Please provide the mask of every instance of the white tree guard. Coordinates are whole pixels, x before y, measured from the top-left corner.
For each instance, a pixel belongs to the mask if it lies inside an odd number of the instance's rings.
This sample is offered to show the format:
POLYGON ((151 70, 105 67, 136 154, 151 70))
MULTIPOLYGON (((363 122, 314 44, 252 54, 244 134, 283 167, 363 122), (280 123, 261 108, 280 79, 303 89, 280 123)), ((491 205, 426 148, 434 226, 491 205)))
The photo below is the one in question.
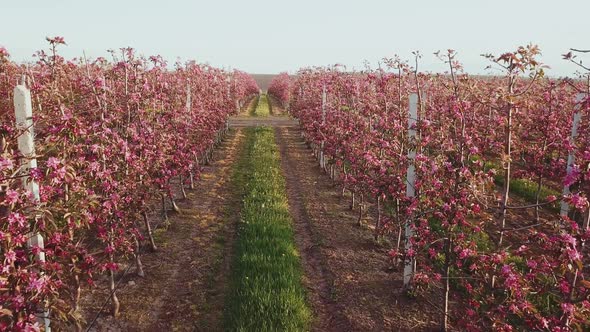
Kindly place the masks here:
MULTIPOLYGON (((577 131, 581 117, 581 113, 579 109, 574 115, 572 127, 570 143, 573 144, 577 135, 577 131)), ((570 151, 568 156, 567 165, 567 175, 571 174, 575 161, 575 151, 570 151)), ((569 211, 569 206, 566 202, 562 200, 561 204, 560 215, 564 217, 568 215, 569 211)), ((576 94, 576 103, 580 103, 587 96, 583 93, 576 94)), ((563 189, 563 196, 566 196, 570 194, 570 185, 565 185, 563 189)))
MULTIPOLYGON (((414 162, 416 157, 416 150, 412 147, 408 152, 407 184, 406 187, 406 195, 409 199, 415 197, 415 182, 416 178, 415 171, 415 166, 414 162)), ((409 98, 408 138, 410 142, 415 141, 417 135, 416 134, 415 126, 417 118, 418 94, 411 94, 409 98)), ((414 258, 405 260, 403 277, 404 287, 408 286, 414 274, 414 258)), ((405 235, 405 245, 406 253, 411 247, 411 238, 415 235, 411 225, 411 219, 406 220, 404 233, 405 235)))
MULTIPOLYGON (((321 122, 323 126, 325 124, 326 116, 326 102, 327 98, 326 87, 324 84, 322 91, 322 106, 321 104, 322 110, 322 117, 321 122)), ((320 166, 323 170, 325 167, 325 162, 324 149, 325 141, 322 139, 320 147, 320 158, 319 158, 320 166)))
MULTIPOLYGON (((16 123, 16 128, 22 133, 17 138, 19 150, 23 157, 22 165, 22 172, 27 175, 32 169, 37 168, 37 164, 35 151, 33 125, 31 95, 29 89, 24 85, 17 85, 14 90, 14 103, 16 123)), ((35 257, 40 262, 45 262, 44 244, 44 240, 41 234, 37 233, 28 233, 27 244, 29 248, 37 247, 42 250, 35 257)), ((22 181, 24 189, 31 193, 33 198, 37 204, 40 200, 39 191, 39 185, 34 180, 30 180, 28 176, 23 176, 22 181)), ((40 321, 44 326, 46 332, 51 332, 49 316, 49 312, 45 311, 40 314, 40 321)))

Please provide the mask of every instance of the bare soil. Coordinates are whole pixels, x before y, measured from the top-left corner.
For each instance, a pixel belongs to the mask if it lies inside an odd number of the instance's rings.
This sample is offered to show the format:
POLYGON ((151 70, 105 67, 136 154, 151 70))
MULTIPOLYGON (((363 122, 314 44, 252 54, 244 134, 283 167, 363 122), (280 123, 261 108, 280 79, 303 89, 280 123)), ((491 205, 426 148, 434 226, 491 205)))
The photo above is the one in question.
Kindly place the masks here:
POLYGON ((352 327, 347 317, 343 314, 344 308, 333 296, 335 291, 333 283, 334 277, 326 267, 326 263, 319 246, 322 240, 314 232, 311 219, 307 209, 306 195, 302 190, 302 181, 293 171, 300 166, 287 149, 294 149, 293 142, 288 141, 290 137, 286 137, 285 131, 290 129, 277 128, 275 132, 275 139, 279 147, 281 155, 281 167, 286 180, 286 186, 290 212, 293 219, 297 245, 299 249, 304 270, 304 285, 308 291, 308 300, 312 307, 315 317, 312 330, 323 331, 349 331, 352 327))
POLYGON ((274 116, 287 116, 287 112, 281 107, 280 106, 279 107, 280 103, 273 95, 267 94, 267 96, 269 100, 270 106, 271 104, 270 114, 274 116))

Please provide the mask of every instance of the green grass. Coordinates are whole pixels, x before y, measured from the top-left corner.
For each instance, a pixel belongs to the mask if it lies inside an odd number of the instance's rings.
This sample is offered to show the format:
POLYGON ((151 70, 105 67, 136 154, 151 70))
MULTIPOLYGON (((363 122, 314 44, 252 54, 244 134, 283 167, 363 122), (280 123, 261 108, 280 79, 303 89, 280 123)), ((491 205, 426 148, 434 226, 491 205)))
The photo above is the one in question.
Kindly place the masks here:
POLYGON ((255 116, 261 97, 261 95, 260 94, 253 98, 253 99, 249 107, 249 111, 248 112, 250 116, 255 116))
MULTIPOLYGON (((531 203, 536 203, 537 183, 528 179, 520 178, 512 178, 510 181, 510 193, 515 194, 520 197, 531 203)), ((552 196, 561 197, 561 193, 542 184, 539 197, 540 203, 547 201, 547 197, 552 196)), ((500 166, 492 162, 486 162, 485 165, 486 169, 496 168, 497 172, 494 178, 494 182, 498 185, 504 185, 504 175, 500 166)), ((557 212, 559 209, 557 202, 552 204, 547 205, 546 208, 557 212)))
POLYGON ((256 107, 254 108, 254 112, 250 114, 252 115, 257 116, 262 116, 262 117, 271 115, 270 114, 270 109, 268 97, 266 94, 260 94, 256 103, 256 107))
POLYGON ((305 300, 305 292, 301 283, 302 273, 299 255, 295 245, 291 219, 288 209, 284 177, 281 175, 279 153, 274 140, 274 131, 270 128, 263 127, 246 129, 246 155, 239 160, 234 180, 244 185, 244 196, 232 270, 230 292, 226 302, 225 317, 225 331, 307 331, 312 314, 305 300))

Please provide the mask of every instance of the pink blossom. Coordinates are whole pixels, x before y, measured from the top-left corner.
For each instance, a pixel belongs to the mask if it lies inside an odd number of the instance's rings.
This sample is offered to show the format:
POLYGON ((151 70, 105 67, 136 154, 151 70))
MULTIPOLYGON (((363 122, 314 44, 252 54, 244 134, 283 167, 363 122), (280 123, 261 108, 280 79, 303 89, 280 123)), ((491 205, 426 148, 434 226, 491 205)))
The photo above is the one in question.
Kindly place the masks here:
POLYGON ((48 167, 56 169, 59 165, 61 162, 60 160, 54 157, 49 157, 47 161, 47 165, 48 167))
POLYGON ((472 251, 469 249, 462 249, 459 254, 459 258, 462 259, 464 259, 472 255, 472 251))
POLYGON ((12 251, 14 250, 9 250, 5 255, 5 260, 6 264, 10 265, 16 261, 16 252, 12 251))
POLYGON ((15 226, 15 224, 20 228, 22 228, 26 223, 26 219, 21 213, 15 212, 13 213, 11 213, 8 218, 8 221, 10 225, 15 226))
POLYGON ((48 277, 46 276, 41 276, 41 277, 34 279, 33 280, 29 285, 27 289, 30 291, 32 291, 41 292, 46 285, 47 283, 48 277))
POLYGON ((10 170, 14 168, 14 164, 12 159, 5 159, 1 157, 0 158, 0 171, 4 170, 2 169, 6 169, 10 170))
POLYGON ((540 319, 541 325, 544 329, 549 329, 549 324, 548 320, 544 317, 541 317, 540 319))
POLYGON ((583 209, 587 207, 588 205, 588 201, 586 197, 581 196, 577 193, 570 196, 571 205, 572 204, 578 209, 583 209))
POLYGON ((118 264, 113 262, 114 263, 108 263, 104 264, 104 269, 107 270, 115 271, 118 270, 119 267, 118 264))
POLYGON ((575 249, 570 249, 566 250, 568 257, 571 261, 580 261, 582 258, 582 254, 581 256, 580 252, 575 249))
POLYGON ((34 324, 27 323, 24 328, 24 332, 40 332, 41 330, 39 322, 32 323, 34 324))
POLYGON ((437 253, 435 249, 431 247, 431 248, 428 249, 429 257, 431 258, 435 258, 437 255, 437 253))
POLYGON ((42 180, 43 178, 43 173, 41 169, 37 168, 31 168, 29 174, 30 176, 33 180, 38 181, 42 180))
POLYGON ((57 169, 55 173, 58 179, 64 179, 67 172, 66 168, 64 167, 60 167, 62 168, 57 169))
POLYGON ((566 280, 562 280, 559 284, 559 288, 562 293, 565 294, 569 294, 571 290, 570 285, 566 280))
POLYGON ((577 181, 580 174, 580 171, 578 167, 577 166, 573 166, 575 167, 572 167, 566 176, 563 181, 563 185, 565 186, 569 186, 576 182, 577 181))
POLYGON ((96 78, 94 81, 94 87, 99 89, 103 89, 105 87, 105 83, 103 78, 96 78))
POLYGON ((450 205, 447 203, 446 202, 443 206, 443 210, 447 212, 449 212, 451 209, 450 205))
POLYGON ((574 306, 570 303, 562 303, 561 306, 561 308, 565 315, 570 316, 574 313, 574 306))
POLYGON ((6 194, 5 199, 8 204, 14 204, 18 202, 19 198, 19 194, 17 191, 10 189, 9 188, 6 192, 6 194))
POLYGON ((527 266, 532 269, 535 269, 537 266, 538 265, 536 261, 532 260, 527 260, 527 266))
POLYGON ((25 299, 22 295, 18 295, 14 297, 13 302, 13 306, 18 309, 23 308, 25 303, 25 299))
POLYGON ((562 234, 561 237, 562 241, 567 244, 572 245, 570 246, 575 247, 577 242, 576 238, 574 237, 570 234, 562 234))
POLYGON ((8 57, 9 55, 9 54, 6 48, 2 46, 0 46, 0 57, 8 57))

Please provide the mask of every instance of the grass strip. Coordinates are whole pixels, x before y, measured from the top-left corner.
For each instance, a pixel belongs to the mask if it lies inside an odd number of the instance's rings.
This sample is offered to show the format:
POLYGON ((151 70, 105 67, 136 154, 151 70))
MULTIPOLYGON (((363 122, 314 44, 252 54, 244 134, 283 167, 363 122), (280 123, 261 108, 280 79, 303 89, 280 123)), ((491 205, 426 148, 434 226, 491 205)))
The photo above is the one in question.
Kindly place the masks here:
POLYGON ((225 329, 229 331, 307 331, 312 314, 305 300, 305 292, 301 282, 302 272, 299 255, 295 245, 291 217, 289 213, 284 178, 281 174, 279 152, 274 140, 274 129, 266 127, 246 128, 246 156, 239 161, 235 180, 244 185, 244 195, 234 259, 232 268, 231 287, 225 310, 225 329))
MULTIPOLYGON (((530 203, 536 203, 536 195, 538 187, 537 183, 528 179, 520 178, 512 178, 510 181, 510 193, 515 194, 530 203)), ((492 162, 486 162, 485 165, 486 169, 490 169, 494 168, 498 171, 494 177, 494 181, 497 185, 504 186, 504 175, 499 164, 492 162)), ((549 196, 561 197, 561 193, 544 185, 542 185, 540 190, 539 199, 541 203, 545 202, 549 196)), ((547 205, 546 208, 555 211, 559 211, 558 202, 547 205)))
POLYGON ((260 94, 258 98, 257 104, 255 110, 253 114, 255 116, 263 117, 271 115, 270 114, 270 109, 269 102, 267 94, 260 94))
POLYGON ((254 97, 250 103, 248 110, 248 114, 251 116, 255 116, 256 110, 257 110, 260 99, 260 95, 258 95, 254 97))

